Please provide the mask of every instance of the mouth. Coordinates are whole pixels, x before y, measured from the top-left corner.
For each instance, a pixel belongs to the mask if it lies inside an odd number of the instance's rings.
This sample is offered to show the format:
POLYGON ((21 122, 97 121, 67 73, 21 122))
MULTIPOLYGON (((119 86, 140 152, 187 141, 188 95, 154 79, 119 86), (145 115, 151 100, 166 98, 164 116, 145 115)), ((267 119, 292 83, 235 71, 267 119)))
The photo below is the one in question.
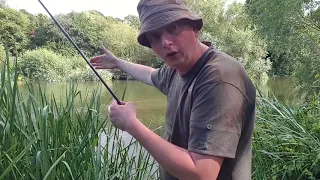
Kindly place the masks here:
POLYGON ((178 52, 171 52, 167 54, 166 57, 170 58, 176 55, 178 52))

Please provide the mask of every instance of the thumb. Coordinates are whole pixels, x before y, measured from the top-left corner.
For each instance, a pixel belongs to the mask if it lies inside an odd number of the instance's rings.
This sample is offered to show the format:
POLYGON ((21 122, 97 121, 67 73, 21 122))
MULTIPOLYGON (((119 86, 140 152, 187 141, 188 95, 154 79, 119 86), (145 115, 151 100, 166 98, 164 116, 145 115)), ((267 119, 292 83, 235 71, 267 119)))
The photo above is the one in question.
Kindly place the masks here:
POLYGON ((106 54, 109 52, 104 46, 103 49, 103 53, 106 54))
POLYGON ((131 107, 134 107, 134 103, 131 101, 130 101, 125 104, 131 107))
POLYGON ((108 53, 109 52, 107 48, 102 44, 102 50, 104 54, 108 53))

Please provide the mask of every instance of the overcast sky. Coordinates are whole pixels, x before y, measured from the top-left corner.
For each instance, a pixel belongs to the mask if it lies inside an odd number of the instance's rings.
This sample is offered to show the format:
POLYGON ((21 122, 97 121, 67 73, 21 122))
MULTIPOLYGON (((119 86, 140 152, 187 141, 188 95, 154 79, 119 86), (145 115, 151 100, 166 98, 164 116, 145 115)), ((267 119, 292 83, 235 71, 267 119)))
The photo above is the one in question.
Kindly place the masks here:
MULTIPOLYGON (((43 3, 48 9, 52 14, 67 13, 74 11, 78 12, 88 10, 96 10, 102 12, 106 16, 111 16, 121 18, 123 18, 129 14, 138 15, 136 8, 139 0, 42 0, 43 3)), ((46 14, 46 12, 37 0, 7 0, 8 5, 13 8, 20 9, 24 9, 33 14, 41 13, 46 14)), ((234 0, 239 2, 243 2, 246 0, 234 0)), ((227 0, 230 1, 235 1, 233 0, 227 0)))

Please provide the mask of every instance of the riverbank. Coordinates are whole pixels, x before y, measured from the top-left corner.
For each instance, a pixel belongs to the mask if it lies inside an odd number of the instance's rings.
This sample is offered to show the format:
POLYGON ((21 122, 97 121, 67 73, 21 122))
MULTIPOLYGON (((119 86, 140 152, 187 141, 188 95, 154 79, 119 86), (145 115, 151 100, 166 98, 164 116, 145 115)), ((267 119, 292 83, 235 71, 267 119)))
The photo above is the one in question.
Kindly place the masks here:
MULTIPOLYGON (((101 84, 97 86, 79 84, 72 82, 66 83, 64 87, 57 84, 51 86, 38 84, 26 83, 22 87, 18 85, 17 70, 12 74, 3 69, 1 73, 0 108, 0 135, 1 139, 0 154, 0 179, 85 179, 158 179, 157 164, 147 152, 131 137, 125 133, 113 128, 108 120, 106 109, 106 104, 110 103, 111 97, 101 84)), ((257 115, 253 143, 253 166, 252 173, 253 179, 320 179, 320 165, 318 155, 320 151, 320 126, 319 122, 320 116, 320 94, 316 94, 308 101, 301 102, 299 106, 291 106, 271 96, 260 94, 257 100, 257 115)), ((108 82, 120 98, 125 92, 125 99, 136 101, 140 118, 147 126, 155 130, 160 136, 162 133, 163 117, 165 106, 165 98, 160 94, 155 97, 157 89, 139 84, 133 92, 132 87, 136 85, 134 81, 120 81, 124 84, 108 82), (124 92, 123 84, 130 88, 124 92), (151 97, 156 99, 153 102, 151 97)))

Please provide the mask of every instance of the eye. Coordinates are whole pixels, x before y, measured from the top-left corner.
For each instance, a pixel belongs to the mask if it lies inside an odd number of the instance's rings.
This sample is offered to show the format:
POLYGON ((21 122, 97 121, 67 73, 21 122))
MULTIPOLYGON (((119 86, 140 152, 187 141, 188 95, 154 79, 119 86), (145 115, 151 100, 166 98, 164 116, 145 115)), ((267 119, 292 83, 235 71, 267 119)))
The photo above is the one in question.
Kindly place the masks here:
POLYGON ((153 33, 151 36, 152 38, 156 40, 160 39, 161 36, 160 33, 153 33))
POLYGON ((170 25, 167 29, 168 33, 173 34, 177 34, 178 32, 178 25, 177 24, 174 24, 170 25))
POLYGON ((149 42, 151 42, 158 41, 160 38, 160 33, 158 33, 154 32, 156 33, 151 33, 147 35, 147 38, 149 42))

